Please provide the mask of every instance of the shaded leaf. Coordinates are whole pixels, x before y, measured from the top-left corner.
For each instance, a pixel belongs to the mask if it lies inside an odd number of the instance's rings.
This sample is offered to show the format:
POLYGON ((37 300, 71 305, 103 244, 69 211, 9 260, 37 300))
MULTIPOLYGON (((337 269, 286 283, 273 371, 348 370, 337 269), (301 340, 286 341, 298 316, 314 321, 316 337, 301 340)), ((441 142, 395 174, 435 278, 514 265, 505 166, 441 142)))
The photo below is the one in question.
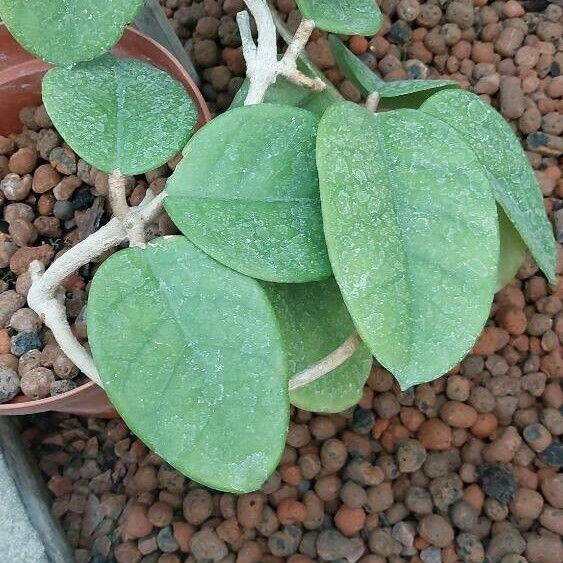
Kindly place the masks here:
MULTIPOLYGON (((289 374, 292 376, 322 359, 343 343, 355 329, 334 278, 325 281, 302 284, 264 284, 279 321, 288 357, 289 374)), ((291 403, 301 409, 317 412, 340 412, 356 404, 361 397, 364 383, 369 375, 372 364, 372 357, 367 347, 363 344, 351 357, 340 366, 328 374, 304 387, 290 392, 291 403)))
POLYGON ((50 70, 43 79, 43 100, 48 113, 55 126, 68 144, 85 160, 99 169, 108 172, 119 170, 126 175, 138 174, 157 168, 182 149, 189 138, 197 120, 197 107, 182 85, 165 72, 138 60, 117 58, 109 55, 67 68, 56 67, 50 70))
POLYGON ((145 4, 143 0, 0 0, 0 17, 17 40, 29 51, 40 58, 58 65, 67 65, 101 56, 118 42, 125 26, 134 19, 138 11, 145 4))
MULTIPOLYGON (((276 82, 268 87, 263 102, 266 103, 292 106, 297 107, 302 107, 305 104, 312 93, 299 86, 292 83, 282 76, 278 76, 276 82)), ((243 107, 248 91, 251 82, 246 78, 234 98, 229 109, 233 109, 243 107)))
POLYGON ((197 133, 184 150, 184 157, 168 181, 165 207, 174 222, 190 240, 223 264, 252 277, 277 282, 296 282, 313 281, 330 277, 331 270, 323 234, 315 156, 315 140, 318 120, 312 113, 298 108, 267 104, 259 104, 232 110, 216 118, 197 133))
POLYGON ((455 81, 445 80, 431 80, 421 79, 386 82, 374 72, 349 50, 337 36, 330 35, 329 40, 334 58, 337 65, 346 78, 356 86, 365 97, 374 92, 378 92, 380 96, 379 107, 383 109, 410 108, 418 108, 425 100, 438 91, 449 88, 455 88, 459 87, 455 81))
POLYGON ((456 129, 473 151, 488 174, 495 198, 502 207, 529 249, 536 262, 551 283, 555 283, 556 248, 552 228, 546 216, 543 199, 537 180, 528 160, 515 134, 500 114, 474 94, 460 90, 438 92, 423 104, 421 110, 441 120, 456 129))
POLYGON ((98 270, 92 283, 88 305, 88 334, 95 361, 105 388, 112 402, 131 430, 159 455, 185 475, 212 488, 239 493, 257 489, 275 468, 284 447, 289 415, 286 365, 281 336, 274 313, 264 291, 258 283, 217 263, 182 236, 154 239, 146 248, 130 248, 113 254, 98 270))
POLYGON ((335 33, 361 35, 374 35, 382 25, 383 17, 375 1, 373 0, 296 0, 297 5, 304 18, 313 20, 317 28, 335 33))
POLYGON ((526 252, 526 247, 518 233, 500 206, 498 206, 498 212, 500 243, 499 261, 498 268, 496 291, 500 290, 514 278, 525 260, 526 252))
MULTIPOLYGON (((269 86, 264 97, 263 103, 286 105, 307 109, 320 117, 329 106, 333 103, 343 99, 334 88, 328 85, 323 91, 318 92, 312 91, 291 82, 283 76, 279 75, 275 83, 269 86)), ((234 98, 231 104, 230 109, 242 107, 248 92, 250 81, 246 78, 234 98)), ((307 66, 298 61, 298 68, 308 76, 314 78, 315 74, 309 70, 307 66)))
POLYGON ((449 126, 421 112, 405 109, 374 115, 351 103, 333 105, 324 115, 319 126, 317 154, 325 235, 335 276, 359 333, 377 359, 396 376, 403 389, 438 377, 457 363, 472 346, 487 319, 496 281, 499 245, 496 210, 486 175, 470 149, 449 126))

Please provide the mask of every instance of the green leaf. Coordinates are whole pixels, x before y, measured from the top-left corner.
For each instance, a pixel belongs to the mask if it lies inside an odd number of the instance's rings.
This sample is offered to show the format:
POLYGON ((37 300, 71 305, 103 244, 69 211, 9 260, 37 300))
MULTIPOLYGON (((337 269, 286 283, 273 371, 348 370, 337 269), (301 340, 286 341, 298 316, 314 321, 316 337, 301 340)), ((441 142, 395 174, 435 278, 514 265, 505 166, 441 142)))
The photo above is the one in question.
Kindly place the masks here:
POLYGON ((329 42, 334 59, 337 66, 347 79, 351 82, 366 96, 375 91, 379 92, 386 82, 374 72, 345 46, 345 44, 336 36, 330 33, 329 38, 329 42))
POLYGON ((25 48, 36 56, 54 64, 67 65, 86 60, 90 60, 103 54, 117 43, 126 25, 134 19, 138 11, 145 4, 143 0, 0 0, 0 17, 17 40, 25 48))
MULTIPOLYGON (((355 329, 334 278, 321 282, 302 284, 264 284, 279 321, 287 352, 290 377, 322 359, 343 343, 355 329)), ((304 387, 290 392, 291 403, 301 409, 317 412, 340 412, 356 404, 361 397, 364 384, 369 375, 372 364, 372 357, 367 347, 362 344, 351 357, 340 366, 328 374, 304 387)))
MULTIPOLYGON (((343 97, 309 60, 298 58, 297 63, 297 68, 311 78, 321 78, 326 85, 325 89, 319 92, 312 91, 291 82, 280 74, 277 78, 276 82, 268 87, 263 102, 267 103, 299 107, 309 110, 320 117, 329 106, 336 102, 343 101, 343 97)), ((248 92, 250 81, 246 78, 232 101, 230 109, 242 107, 248 92)))
POLYGON ((99 169, 108 172, 119 170, 126 175, 140 174, 158 167, 183 148, 188 140, 197 121, 197 107, 182 85, 165 72, 138 60, 117 58, 109 55, 67 68, 53 68, 43 78, 43 98, 47 111, 55 126, 68 144, 85 160, 99 169))
POLYGON ((425 100, 438 91, 451 88, 456 88, 460 87, 455 81, 445 80, 427 80, 421 79, 386 82, 374 72, 349 50, 337 36, 329 35, 329 41, 336 64, 346 78, 356 86, 365 97, 374 92, 378 92, 380 96, 379 107, 383 109, 412 108, 418 108, 425 100))
MULTIPOLYGON (((276 82, 268 87, 263 102, 266 103, 292 106, 297 107, 302 107, 303 102, 310 96, 310 92, 299 86, 290 82, 282 76, 278 76, 276 82)), ((246 78, 234 98, 229 109, 233 109, 243 107, 248 91, 251 82, 246 78)))
POLYGON ((260 104, 234 109, 216 118, 197 133, 187 146, 182 160, 167 183, 166 209, 173 221, 189 239, 221 263, 252 277, 274 282, 303 282, 324 279, 332 275, 323 234, 315 156, 315 142, 318 120, 312 113, 301 109, 278 105, 260 104))
POLYGON ((335 276, 359 333, 377 359, 396 376, 403 389, 438 377, 457 363, 472 346, 487 319, 496 281, 499 246, 496 209, 487 177, 470 149, 448 125, 419 111, 405 109, 374 115, 354 104, 346 103, 330 107, 320 121, 317 144, 317 157, 325 235, 335 276))
MULTIPOLYGON (((286 105, 306 109, 320 117, 331 104, 337 101, 341 101, 341 97, 336 97, 331 89, 328 88, 320 92, 316 92, 308 90, 291 82, 282 76, 278 76, 276 82, 272 85, 268 87, 263 102, 273 104, 286 105)), ((250 85, 248 77, 246 78, 234 98, 229 109, 234 109, 243 106, 250 85)))
POLYGON ((304 18, 313 20, 316 27, 329 32, 351 35, 374 35, 379 29, 383 21, 383 17, 376 2, 372 0, 296 0, 297 5, 304 18))
POLYGON ((498 266, 497 283, 495 291, 499 291, 514 278, 525 260, 526 251, 526 247, 518 233, 500 206, 497 207, 498 212, 500 243, 499 262, 498 266))
POLYGON ((464 140, 472 149, 488 174, 495 197, 529 249, 536 262, 551 283, 555 283, 556 248, 552 228, 546 216, 542 195, 535 175, 523 150, 515 134, 500 114, 474 94, 460 90, 440 92, 430 98, 420 109, 425 112, 441 120, 457 130, 464 140))
POLYGON ((216 489, 240 493, 258 489, 275 468, 284 448, 289 415, 286 363, 281 336, 274 313, 264 291, 258 283, 217 263, 182 236, 156 239, 145 248, 130 248, 113 254, 98 270, 92 283, 88 305, 88 337, 100 376, 112 402, 129 427, 153 450, 181 472, 198 482, 216 489))

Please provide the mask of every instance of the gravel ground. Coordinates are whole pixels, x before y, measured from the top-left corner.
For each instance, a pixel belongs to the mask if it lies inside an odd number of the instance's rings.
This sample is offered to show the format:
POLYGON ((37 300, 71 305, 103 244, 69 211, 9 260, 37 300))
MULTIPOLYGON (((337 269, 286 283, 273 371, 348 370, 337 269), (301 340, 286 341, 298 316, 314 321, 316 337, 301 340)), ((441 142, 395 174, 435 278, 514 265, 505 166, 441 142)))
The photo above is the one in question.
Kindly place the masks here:
MULTIPOLYGON (((561 339, 563 334, 562 283, 551 289, 535 265, 528 260, 510 285, 497 294, 488 324, 471 354, 446 377, 401 394, 389 373, 376 365, 357 408, 338 415, 320 416, 295 409, 284 456, 277 471, 259 492, 241 497, 204 490, 175 472, 134 438, 120 420, 107 422, 52 414, 33 417, 26 433, 54 496, 53 509, 67 532, 79 562, 278 562, 341 561, 369 563, 413 561, 442 562, 560 563, 563 559, 563 475, 557 472, 562 463, 563 405, 561 339)), ((388 80, 419 76, 454 78, 495 105, 520 134, 543 191, 545 204, 559 239, 563 242, 563 184, 557 160, 563 152, 561 98, 563 93, 562 8, 540 0, 522 2, 383 0, 384 28, 375 38, 349 37, 348 46, 388 80)), ((107 176, 87 166, 56 136, 42 107, 22 111, 23 133, 10 139, 0 137, 0 170, 3 218, 0 229, 0 398, 22 391, 30 397, 47 396, 80 382, 80 375, 59 350, 51 336, 25 302, 29 279, 25 268, 34 257, 49 263, 55 254, 89 233, 107 218, 107 176)), ((203 77, 203 92, 215 112, 227 108, 245 73, 234 16, 243 0, 165 1, 165 9, 203 77)), ((359 92, 335 70, 325 34, 315 32, 307 52, 349 100, 360 101, 359 92)), ((67 306, 78 337, 86 339, 82 316, 91 270, 84 268, 66 282, 67 306)), ((130 203, 139 202, 148 185, 160 190, 175 161, 129 183, 130 203)), ((293 29, 299 20, 293 0, 277 0, 278 8, 293 29)), ((173 233, 171 223, 163 216, 154 228, 155 233, 173 233)))

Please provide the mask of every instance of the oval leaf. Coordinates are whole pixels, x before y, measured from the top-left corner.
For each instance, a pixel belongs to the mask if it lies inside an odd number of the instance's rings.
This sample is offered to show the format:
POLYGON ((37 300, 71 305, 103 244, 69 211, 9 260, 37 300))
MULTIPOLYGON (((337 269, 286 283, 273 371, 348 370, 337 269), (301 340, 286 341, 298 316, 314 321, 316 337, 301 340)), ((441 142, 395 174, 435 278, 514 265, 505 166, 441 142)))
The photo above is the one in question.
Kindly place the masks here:
POLYGON ((47 111, 55 126, 68 144, 85 160, 99 169, 108 172, 118 170, 127 175, 143 173, 162 165, 185 145, 197 121, 197 107, 182 85, 165 72, 138 60, 117 58, 107 55, 96 60, 78 64, 68 68, 53 68, 43 78, 43 98, 47 111))
POLYGON ((351 35, 374 35, 379 29, 383 21, 383 17, 375 1, 371 0, 295 0, 304 18, 313 20, 316 27, 329 32, 351 35))
POLYGON ((168 196, 164 206, 174 222, 189 239, 221 263, 252 277, 275 282, 296 282, 313 281, 330 277, 331 270, 323 234, 315 159, 315 139, 318 121, 312 113, 296 108, 266 104, 260 104, 232 110, 216 118, 195 135, 184 151, 184 157, 167 183, 168 196))
POLYGON ((498 269, 496 291, 500 290, 514 278, 525 260, 526 252, 526 247, 520 236, 500 206, 498 206, 498 212, 500 243, 500 248, 498 269))
POLYGON ((386 82, 374 72, 349 50, 337 36, 329 35, 329 41, 336 64, 346 78, 356 86, 365 97, 374 92, 378 92, 380 96, 379 107, 383 109, 410 108, 418 108, 425 100, 438 91, 448 88, 459 88, 458 84, 454 81, 446 80, 427 80, 421 79, 386 82))
POLYGON ((335 276, 359 333, 377 359, 395 375, 403 389, 436 378, 455 365, 472 346, 487 319, 495 285, 499 246, 496 210, 486 176, 471 151, 449 126, 418 111, 405 109, 374 115, 351 103, 334 105, 324 114, 319 127, 317 153, 325 234, 335 276))
MULTIPOLYGON (((321 282, 302 284, 264 284, 278 319, 286 347, 290 377, 322 359, 343 343, 355 329, 334 278, 321 282)), ((292 404, 302 409, 315 412, 340 412, 356 404, 361 397, 364 384, 369 375, 372 364, 372 357, 367 346, 361 345, 349 359, 336 369, 319 379, 299 389, 290 392, 290 400, 292 404)))
POLYGON ((200 483, 216 489, 240 493, 258 489, 276 466, 284 447, 289 415, 287 370, 281 337, 273 310, 260 284, 217 263, 180 235, 156 240, 143 249, 131 248, 114 253, 98 270, 92 283, 88 305, 88 334, 95 361, 105 388, 112 402, 129 427, 152 449, 181 472, 200 483))
POLYGON ((134 19, 138 11, 145 4, 143 0, 0 0, 0 17, 14 36, 23 47, 38 57, 57 65, 68 65, 82 61, 90 60, 103 54, 117 43, 126 25, 134 19))
POLYGON ((440 92, 425 102, 421 110, 443 121, 456 129, 473 151, 488 174, 495 198, 502 207, 527 246, 538 265, 552 284, 556 282, 555 266, 556 262, 556 248, 552 228, 546 216, 543 199, 537 180, 528 160, 515 134, 500 114, 474 94, 460 90, 440 92))

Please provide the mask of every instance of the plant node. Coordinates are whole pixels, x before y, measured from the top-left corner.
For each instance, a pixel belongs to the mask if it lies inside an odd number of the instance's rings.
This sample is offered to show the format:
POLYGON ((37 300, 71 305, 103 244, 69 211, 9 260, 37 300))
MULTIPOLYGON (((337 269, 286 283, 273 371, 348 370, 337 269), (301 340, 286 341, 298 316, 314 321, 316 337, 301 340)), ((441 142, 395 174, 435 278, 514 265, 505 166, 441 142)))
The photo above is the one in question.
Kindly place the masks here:
POLYGON ((42 319, 52 332, 61 349, 78 368, 93 381, 101 385, 100 379, 92 358, 73 334, 67 319, 64 304, 64 291, 60 284, 72 273, 84 265, 94 260, 108 250, 128 240, 132 246, 144 246, 144 227, 153 221, 161 213, 165 192, 155 195, 150 189, 139 207, 129 208, 125 199, 124 176, 117 172, 110 175, 110 202, 116 216, 97 231, 65 252, 54 261, 46 271, 42 263, 38 261, 33 261, 29 268, 32 284, 28 293, 28 304, 42 319))
POLYGON ((297 69, 297 59, 305 47, 315 26, 313 20, 303 19, 300 24, 282 59, 278 61, 277 56, 276 29, 270 12, 264 0, 245 0, 248 9, 255 19, 258 31, 258 44, 256 45, 252 37, 248 12, 238 12, 237 21, 240 31, 243 52, 247 65, 247 75, 250 81, 250 85, 244 105, 251 105, 260 103, 263 99, 268 87, 276 81, 277 76, 281 75, 297 85, 316 91, 322 91, 327 85, 319 78, 311 78, 297 69))
POLYGON ((119 170, 115 170, 109 175, 108 182, 108 188, 109 200, 114 216, 118 218, 122 223, 127 235, 130 246, 145 247, 146 243, 145 238, 145 222, 138 211, 143 209, 144 205, 154 200, 154 195, 151 190, 147 190, 147 194, 141 204, 138 208, 130 208, 127 203, 125 184, 125 177, 119 170))

